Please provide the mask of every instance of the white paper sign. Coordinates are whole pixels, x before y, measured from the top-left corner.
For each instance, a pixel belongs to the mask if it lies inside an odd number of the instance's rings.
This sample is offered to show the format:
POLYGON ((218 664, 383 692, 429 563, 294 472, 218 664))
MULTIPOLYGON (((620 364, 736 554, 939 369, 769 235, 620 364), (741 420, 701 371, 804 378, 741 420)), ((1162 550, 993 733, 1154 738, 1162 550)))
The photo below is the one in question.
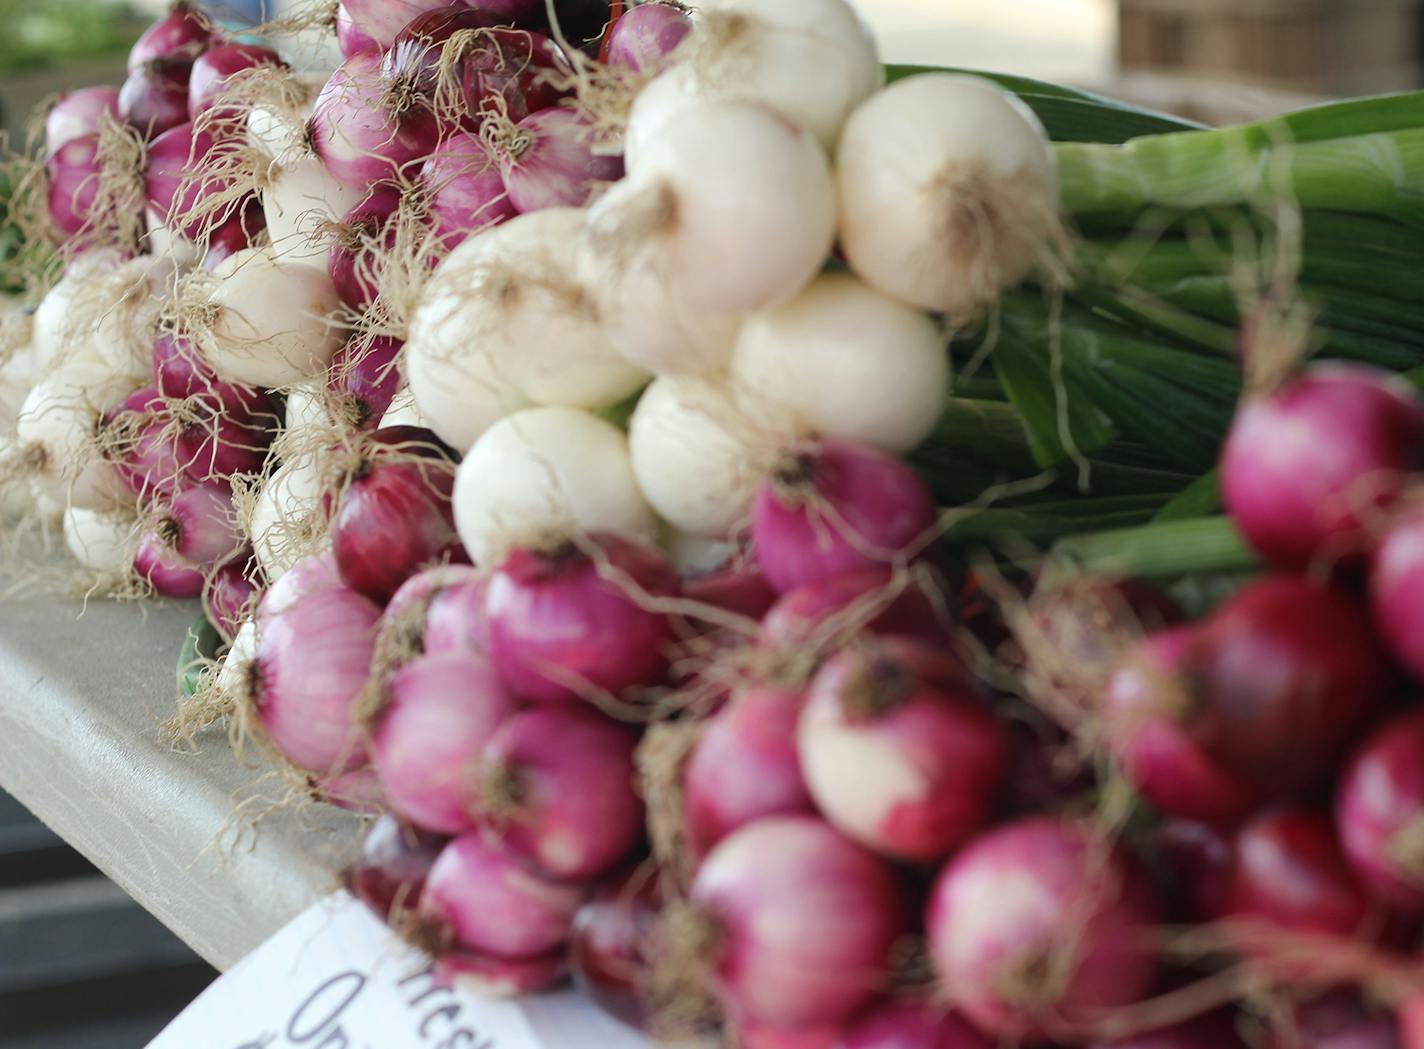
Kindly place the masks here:
MULTIPOLYGON (((436 984, 429 957, 401 942, 361 903, 343 891, 328 897, 302 914, 217 981, 149 1045, 149 1049, 544 1049, 522 1003, 481 998, 436 984)), ((616 1042, 636 1046, 644 1041, 601 1017, 587 1001, 573 1003, 604 1035, 586 1043, 592 1049, 616 1042)), ((560 1012, 568 1008, 568 1001, 557 1001, 560 1012)))

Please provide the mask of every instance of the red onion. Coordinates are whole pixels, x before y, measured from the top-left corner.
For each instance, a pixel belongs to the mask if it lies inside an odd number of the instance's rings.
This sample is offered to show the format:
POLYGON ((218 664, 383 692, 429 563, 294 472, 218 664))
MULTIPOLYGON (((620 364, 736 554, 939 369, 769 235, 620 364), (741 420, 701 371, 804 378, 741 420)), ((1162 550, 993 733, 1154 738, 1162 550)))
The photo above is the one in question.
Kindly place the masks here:
POLYGON ((430 870, 447 840, 402 824, 394 816, 384 815, 374 822, 363 841, 360 856, 347 876, 352 893, 380 916, 389 917, 413 907, 419 898, 430 870))
POLYGON ((311 554, 298 559, 287 571, 269 585, 258 608, 258 616, 264 622, 269 618, 286 612, 309 595, 328 591, 344 591, 346 587, 340 576, 333 554, 328 551, 318 554, 311 554))
POLYGON ((588 536, 594 557, 570 544, 548 553, 517 548, 487 582, 486 602, 492 658, 506 684, 519 698, 547 703, 571 700, 592 690, 618 695, 630 689, 656 683, 666 670, 670 628, 666 616, 645 606, 649 600, 676 594, 679 581, 660 551, 610 533, 588 536))
POLYGON ((1161 632, 1143 641, 1111 677, 1104 693, 1103 713, 1118 758, 1127 776, 1144 796, 1164 812, 1190 820, 1229 825, 1246 816, 1260 799, 1251 784, 1213 761, 1179 722, 1190 714, 1190 688, 1182 680, 1197 633, 1196 627, 1179 627, 1161 632))
POLYGON ((1241 590, 1206 621, 1191 651, 1187 674, 1196 711, 1188 730, 1206 752, 1225 769, 1269 793, 1292 795, 1325 781, 1381 703, 1390 684, 1389 662, 1369 627, 1368 614, 1350 595, 1303 578, 1278 576, 1263 579, 1241 590))
MULTIPOLYGON (((461 0, 462 3, 482 13, 494 24, 502 25, 509 24, 532 28, 544 25, 547 17, 547 10, 545 0, 461 0)), ((562 3, 558 6, 567 7, 567 3, 562 3)))
POLYGON ((411 163, 430 154, 440 138, 435 116, 423 105, 413 105, 399 113, 393 112, 381 71, 381 54, 370 51, 357 53, 336 70, 318 96, 309 124, 309 134, 314 150, 331 174, 340 182, 352 187, 363 187, 398 176, 411 163))
POLYGON ((684 576, 682 583, 682 594, 688 601, 737 614, 753 620, 760 620, 777 601, 778 596, 769 586, 759 568, 752 564, 743 563, 738 557, 730 562, 711 571, 684 576))
POLYGON ((733 1025, 736 1049, 833 1049, 839 1035, 839 1025, 829 1024, 810 1027, 784 1028, 746 1021, 733 1025))
POLYGON ((59 98, 46 115, 45 130, 46 158, 51 157, 67 143, 81 137, 98 134, 106 115, 119 119, 119 90, 111 86, 104 85, 83 88, 67 93, 59 98))
POLYGON ((183 454, 178 445, 178 435, 171 430, 175 423, 167 401, 153 388, 143 388, 131 394, 115 409, 106 415, 103 425, 107 433, 121 432, 120 447, 113 452, 115 470, 121 480, 141 499, 171 494, 183 475, 183 454))
POLYGON ((249 199, 245 207, 215 227, 210 233, 207 251, 202 260, 202 269, 211 272, 228 257, 255 245, 257 238, 266 230, 266 216, 260 201, 255 197, 249 199))
POLYGON ((394 811, 423 830, 453 835, 476 829, 475 812, 479 811, 479 781, 473 769, 481 751, 496 730, 516 709, 484 658, 467 652, 420 657, 395 672, 388 685, 388 702, 377 718, 372 737, 372 757, 394 811))
POLYGON ((573 919, 585 897, 584 886, 553 881, 530 872, 496 843, 475 833, 456 838, 445 848, 431 870, 420 903, 420 911, 448 933, 450 939, 460 948, 501 958, 518 959, 535 958, 563 945, 570 937, 573 919))
POLYGON ((210 130, 199 130, 189 121, 172 128, 150 142, 146 188, 148 204, 170 229, 192 241, 201 241, 207 232, 244 211, 247 202, 238 202, 224 207, 219 214, 205 217, 194 213, 207 199, 229 190, 229 180, 204 174, 208 169, 210 155, 222 145, 210 130))
POLYGON ((667 64, 667 58, 693 29, 691 18, 680 5, 653 1, 626 10, 608 31, 606 42, 606 61, 611 65, 624 67, 635 72, 657 72, 667 64))
POLYGON ((760 642, 764 647, 795 651, 815 641, 831 640, 828 634, 844 632, 844 628, 858 626, 873 634, 914 636, 932 643, 947 643, 951 628, 943 609, 925 582, 919 579, 897 580, 892 569, 872 566, 806 584, 783 595, 762 619, 760 642))
POLYGON ((362 38, 383 49, 390 47, 400 33, 409 23, 427 12, 438 11, 454 6, 468 6, 459 0, 375 0, 342 0, 341 7, 350 26, 348 41, 353 42, 362 38))
POLYGON ((96 133, 73 138, 55 151, 46 162, 49 183, 48 196, 48 214, 56 229, 65 236, 74 236, 88 227, 98 192, 102 165, 99 158, 100 136, 96 133))
POLYGON ((1401 1032, 1396 1018, 1383 1009, 1369 1006, 1356 991, 1339 989, 1296 1006, 1282 1024, 1269 1035, 1266 1049, 1416 1049, 1412 1042, 1401 1042, 1401 1032))
POLYGON ((569 954, 575 979, 584 992, 606 1011, 630 1025, 640 1027, 649 1019, 648 1010, 655 958, 651 948, 663 902, 657 872, 645 863, 610 877, 579 910, 575 918, 569 954))
POLYGON ((189 121, 187 104, 191 63, 185 59, 155 59, 130 73, 120 90, 118 106, 121 118, 148 140, 189 121))
POLYGON ((969 837, 990 815, 1008 766, 1007 738, 1002 728, 974 694, 959 687, 944 688, 923 679, 916 671, 916 659, 932 660, 937 652, 918 653, 914 642, 889 640, 847 649, 832 657, 814 678, 797 730, 797 746, 808 789, 830 824, 876 852, 904 861, 930 861, 943 857, 969 837))
POLYGON ((1272 394, 1243 400, 1224 448, 1221 463, 1221 487, 1227 510, 1253 546, 1273 565, 1302 567, 1318 555, 1335 559, 1362 554, 1368 547, 1367 521, 1397 500, 1410 472, 1424 466, 1424 408, 1417 394, 1394 377, 1358 364, 1314 365, 1272 394))
MULTIPOLYGON (((484 114, 494 109, 516 123, 531 114, 558 104, 569 93, 556 85, 570 77, 568 58, 552 40, 543 34, 521 28, 487 28, 462 47, 456 69, 466 131, 478 131, 484 114)), ((428 66, 439 61, 439 51, 427 50, 423 60, 428 66)))
POLYGON ((260 589, 247 573, 248 556, 241 554, 218 567, 207 579, 202 594, 205 612, 224 639, 231 642, 255 605, 254 599, 260 589))
POLYGON ((454 982, 482 997, 519 997, 533 994, 552 988, 564 980, 568 973, 567 957, 563 950, 555 950, 534 958, 524 959, 506 959, 455 948, 436 959, 435 974, 437 979, 454 982))
POLYGON ((1327 814, 1304 809, 1283 809, 1262 814, 1243 826, 1234 839, 1234 864, 1223 916, 1260 919, 1284 931, 1329 933, 1349 937, 1361 932, 1379 916, 1349 868, 1327 814))
POLYGON ((499 168, 478 136, 468 132, 458 131, 446 136, 425 161, 419 174, 428 194, 435 232, 446 250, 451 250, 473 233, 504 221, 518 213, 508 194, 499 168))
POLYGON ((245 70, 261 67, 286 67, 276 51, 260 45, 247 43, 228 43, 211 48, 196 59, 192 66, 187 103, 189 118, 195 120, 214 105, 228 88, 230 78, 245 70))
POLYGON ((1032 1040, 1075 1031, 1106 1010, 1127 1006, 1141 999, 1155 983, 1158 968, 1150 930, 1159 917, 1149 882, 1131 859, 1084 825, 1041 816, 1006 824, 973 840, 950 861, 935 886, 927 920, 931 957, 943 991, 977 1026, 995 1038, 1032 1040))
POLYGON ((161 595, 178 598, 199 597, 204 589, 206 566, 224 561, 236 553, 242 543, 230 494, 215 486, 195 485, 179 491, 163 515, 142 536, 135 557, 135 568, 140 578, 148 581, 161 595))
POLYGON ((368 195, 341 219, 341 233, 334 239, 328 254, 328 272, 342 302, 358 313, 365 313, 379 293, 383 266, 388 253, 394 248, 397 234, 395 220, 402 201, 402 191, 394 185, 380 184, 373 187, 368 195))
POLYGON ((504 847, 550 877, 566 880, 585 880, 601 876, 623 861, 644 836, 644 806, 634 788, 637 733, 588 709, 575 707, 526 710, 508 719, 495 733, 482 754, 481 820, 498 835, 504 847))
POLYGON ((329 804, 360 815, 375 816, 385 813, 389 808, 388 798, 378 777, 372 768, 365 766, 352 770, 316 777, 313 790, 317 797, 329 804))
POLYGON ((252 677, 253 697, 260 722, 275 746, 293 763, 320 774, 357 768, 365 759, 354 716, 355 707, 365 687, 370 670, 380 608, 363 595, 340 586, 320 586, 295 595, 282 591, 276 603, 271 588, 259 607, 257 652, 252 677))
POLYGON ((420 651, 432 655, 444 653, 485 653, 489 650, 487 626, 484 609, 484 580, 478 571, 467 565, 441 565, 416 574, 393 596, 386 610, 387 622, 405 620, 407 629, 413 632, 420 651))
POLYGON ((690 756, 683 776, 685 829, 693 852, 700 858, 735 830, 765 816, 812 813, 816 810, 803 776, 796 747, 796 724, 806 699, 802 690, 766 684, 745 689, 724 709, 708 721, 702 736, 690 756))
POLYGON ((182 59, 190 63, 211 45, 213 37, 209 22, 203 14, 197 10, 197 5, 187 0, 179 0, 171 5, 168 14, 145 30, 133 46, 128 56, 128 71, 132 72, 144 64, 157 59, 182 59))
POLYGON ((216 382, 216 378, 187 337, 164 332, 156 340, 153 353, 154 378, 157 391, 164 398, 184 399, 208 390, 216 382))
POLYGON ((1424 678, 1424 632, 1416 627, 1424 616, 1420 606, 1420 595, 1424 593, 1424 512, 1412 509, 1395 520, 1384 534, 1375 552, 1369 578, 1369 591, 1375 628, 1398 661, 1417 678, 1424 678))
POLYGON ((371 432, 362 459, 350 472, 332 524, 332 539, 338 565, 347 584, 384 605, 408 578, 435 561, 464 557, 455 531, 450 499, 455 469, 432 432, 413 427, 392 427, 371 432))
POLYGON ((403 340, 379 335, 368 340, 359 338, 348 341, 336 354, 328 371, 328 391, 338 406, 337 410, 357 429, 373 429, 378 427, 401 385, 401 376, 396 360, 403 346, 403 340))
POLYGON ((497 139, 496 151, 501 177, 511 203, 521 213, 556 207, 581 207, 587 204, 597 185, 622 179, 624 172, 622 155, 602 155, 594 151, 595 124, 591 118, 572 109, 550 108, 530 114, 497 139))
POLYGON ((1181 1023, 1106 1043, 1100 1049, 1247 1049, 1238 1030, 1235 1015, 1228 1011, 1216 1011, 1181 1023))
POLYGON ((927 539, 935 521, 934 499, 922 480, 902 461, 878 450, 842 441, 822 440, 795 450, 760 488, 755 499, 753 528, 758 560, 769 583, 780 593, 852 570, 907 559, 927 539))
POLYGON ((946 1007, 915 999, 888 1001, 873 1009, 846 1030, 839 1040, 833 1043, 835 1049, 996 1049, 997 1043, 990 1040, 957 1014, 946 1007))
POLYGON ((1335 801, 1336 826, 1342 846, 1356 874, 1375 896, 1410 916, 1424 916, 1424 711, 1414 711, 1391 720, 1357 751, 1338 786, 1335 801))
POLYGON ((335 28, 338 46, 344 58, 349 58, 363 51, 379 49, 379 44, 363 27, 354 21, 347 0, 341 0, 337 8, 335 28))
POLYGON ((1152 843, 1160 857, 1164 884, 1178 915, 1191 922, 1209 921, 1225 913, 1230 894, 1234 868, 1234 844, 1227 832, 1207 824, 1169 818, 1156 828, 1152 843))
POLYGON ((893 868, 811 816, 777 816, 755 821, 722 841, 703 861, 690 892, 690 900, 710 924, 710 957, 720 998, 739 1022, 788 1029, 843 1023, 871 1001, 890 979, 890 951, 906 927, 904 892, 893 868))

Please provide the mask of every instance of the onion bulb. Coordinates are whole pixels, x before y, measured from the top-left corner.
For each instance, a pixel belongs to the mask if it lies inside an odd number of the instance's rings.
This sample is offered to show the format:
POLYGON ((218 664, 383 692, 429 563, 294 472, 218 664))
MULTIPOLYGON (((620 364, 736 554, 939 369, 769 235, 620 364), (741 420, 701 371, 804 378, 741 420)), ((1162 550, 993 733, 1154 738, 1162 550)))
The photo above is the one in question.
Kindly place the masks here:
POLYGON ((853 271, 881 292, 921 308, 946 313, 953 321, 968 321, 1046 258, 1059 231, 1058 192, 1053 156, 1045 131, 1033 113, 1012 94, 983 79, 931 72, 907 78, 876 93, 850 116, 836 152, 841 246, 853 271))
POLYGON ((138 536, 137 522, 132 514, 122 511, 101 511, 71 506, 64 511, 62 527, 67 548, 79 563, 99 574, 121 577, 127 574, 133 563, 134 549, 138 536))
POLYGON ((865 443, 890 452, 907 452, 931 433, 942 414, 948 393, 949 367, 946 340, 928 315, 885 297, 849 274, 827 274, 817 279, 801 295, 783 307, 749 318, 738 338, 732 364, 732 379, 789 408, 808 429, 823 436, 865 443))
POLYGON ((664 376, 655 380, 642 395, 629 425, 629 444, 633 469, 642 493, 661 517, 683 531, 718 539, 730 538, 739 524, 750 521, 750 508, 758 486, 802 432, 793 416, 779 405, 768 403, 748 390, 737 389, 716 380, 685 376, 664 376))
POLYGON ((498 422, 479 439, 460 465, 454 491, 455 521, 462 541, 475 564, 496 565, 513 546, 544 550, 581 534, 600 531, 649 542, 656 535, 657 523, 634 478, 626 437, 615 426, 590 414, 572 408, 546 407, 521 411, 498 422))
POLYGON ((198 303, 189 320, 189 335, 218 377, 228 381, 267 387, 283 387, 323 373, 342 344, 342 334, 333 319, 340 302, 328 275, 316 267, 293 264, 263 249, 246 249, 230 256, 216 267, 206 300, 198 303))

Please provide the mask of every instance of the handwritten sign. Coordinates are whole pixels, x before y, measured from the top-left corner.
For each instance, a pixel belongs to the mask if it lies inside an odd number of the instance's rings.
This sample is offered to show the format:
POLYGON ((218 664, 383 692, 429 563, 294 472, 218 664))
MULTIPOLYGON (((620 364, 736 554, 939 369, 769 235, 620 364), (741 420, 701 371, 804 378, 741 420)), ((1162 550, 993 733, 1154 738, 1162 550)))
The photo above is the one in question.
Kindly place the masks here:
MULTIPOLYGON (((359 902, 345 892, 331 895, 302 914, 217 981, 148 1046, 153 1049, 553 1049, 538 1037, 532 1017, 546 1009, 559 1027, 583 1029, 590 1049, 634 1049, 647 1043, 570 994, 538 997, 525 1002, 487 999, 437 984, 429 957, 401 942, 359 902), (571 1008, 578 1017, 576 1026, 568 1023, 571 1008)), ((558 1049, 580 1049, 560 1033, 558 1049)))

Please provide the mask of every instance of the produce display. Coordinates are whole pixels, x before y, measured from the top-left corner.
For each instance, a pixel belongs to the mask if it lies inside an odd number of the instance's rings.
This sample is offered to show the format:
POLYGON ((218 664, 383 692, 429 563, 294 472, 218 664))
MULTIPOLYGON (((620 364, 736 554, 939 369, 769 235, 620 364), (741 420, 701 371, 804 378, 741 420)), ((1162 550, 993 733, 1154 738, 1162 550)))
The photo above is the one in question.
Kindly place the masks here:
POLYGON ((15 534, 53 517, 88 592, 203 601, 182 657, 169 738, 260 750, 302 798, 368 815, 349 887, 453 980, 491 994, 534 994, 573 978, 599 1004, 663 1042, 761 1049, 963 1049, 1007 1045, 1148 1049, 1424 1049, 1424 627, 1424 396, 1424 92, 1341 102, 1246 126, 1212 129, 1056 85, 987 73, 888 66, 850 1, 345 0, 237 38, 181 1, 136 43, 122 87, 80 89, 53 104, 34 155, 15 162, 10 222, 29 237, 0 284, 30 289, 0 317, 0 506, 15 534), (299 70, 277 45, 294 26, 324 31, 339 67, 299 70))

